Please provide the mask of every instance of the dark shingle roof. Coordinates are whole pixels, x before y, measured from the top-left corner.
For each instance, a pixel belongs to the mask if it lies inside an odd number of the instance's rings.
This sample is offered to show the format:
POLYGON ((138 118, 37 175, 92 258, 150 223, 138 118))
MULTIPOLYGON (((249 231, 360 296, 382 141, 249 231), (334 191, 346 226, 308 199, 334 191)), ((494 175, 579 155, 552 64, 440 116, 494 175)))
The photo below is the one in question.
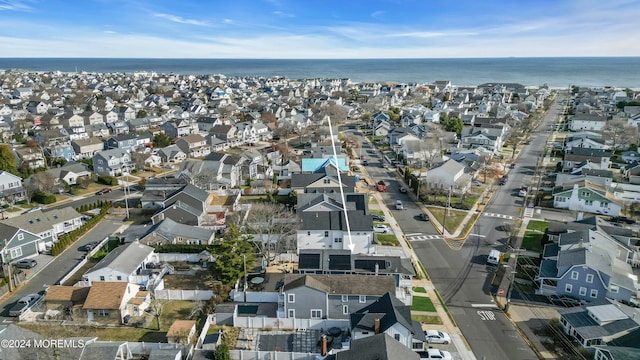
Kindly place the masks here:
POLYGON ((409 360, 419 360, 419 355, 390 336, 385 333, 375 335, 352 341, 349 350, 339 352, 333 355, 328 355, 327 360, 394 360, 398 359, 409 360))
POLYGON ((351 328, 364 330, 373 331, 375 319, 380 319, 380 331, 383 332, 390 328, 394 325, 398 323, 413 333, 414 329, 411 317, 411 308, 403 303, 390 293, 385 293, 384 295, 368 306, 359 310, 355 313, 351 315, 351 328))
POLYGON ((325 292, 332 294, 345 295, 374 295, 381 296, 388 292, 395 292, 395 280, 393 276, 381 276, 370 282, 371 278, 367 275, 312 275, 286 274, 284 280, 285 284, 283 288, 286 291, 303 286, 307 286, 325 292))

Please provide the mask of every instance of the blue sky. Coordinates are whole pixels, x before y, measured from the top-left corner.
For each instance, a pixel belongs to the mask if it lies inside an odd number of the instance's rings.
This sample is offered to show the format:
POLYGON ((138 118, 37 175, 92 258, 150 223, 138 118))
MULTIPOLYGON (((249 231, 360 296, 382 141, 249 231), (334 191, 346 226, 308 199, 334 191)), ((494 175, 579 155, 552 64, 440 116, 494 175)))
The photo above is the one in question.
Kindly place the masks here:
POLYGON ((127 58, 445 58, 561 56, 640 56, 640 0, 339 0, 250 0, 244 1, 196 0, 0 0, 0 57, 104 57, 127 58))

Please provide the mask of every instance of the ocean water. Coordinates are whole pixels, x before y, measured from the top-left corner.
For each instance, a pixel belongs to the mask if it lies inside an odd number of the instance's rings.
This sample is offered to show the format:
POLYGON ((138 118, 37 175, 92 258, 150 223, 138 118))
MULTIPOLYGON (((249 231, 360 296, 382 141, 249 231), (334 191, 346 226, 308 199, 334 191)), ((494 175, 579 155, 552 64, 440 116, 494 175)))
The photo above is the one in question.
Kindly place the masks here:
POLYGON ((553 87, 584 86, 610 86, 620 88, 640 88, 640 57, 598 57, 576 58, 488 58, 466 59, 348 59, 332 60, 250 59, 122 59, 86 58, 0 58, 0 69, 20 69, 36 71, 52 71, 73 72, 77 71, 100 72, 118 72, 129 73, 141 71, 152 71, 160 73, 191 74, 223 74, 227 76, 285 76, 292 79, 321 78, 348 78, 355 82, 374 81, 383 81, 413 83, 426 83, 438 80, 448 80, 457 85, 476 85, 489 82, 514 82, 529 86, 538 86, 546 84, 553 87))

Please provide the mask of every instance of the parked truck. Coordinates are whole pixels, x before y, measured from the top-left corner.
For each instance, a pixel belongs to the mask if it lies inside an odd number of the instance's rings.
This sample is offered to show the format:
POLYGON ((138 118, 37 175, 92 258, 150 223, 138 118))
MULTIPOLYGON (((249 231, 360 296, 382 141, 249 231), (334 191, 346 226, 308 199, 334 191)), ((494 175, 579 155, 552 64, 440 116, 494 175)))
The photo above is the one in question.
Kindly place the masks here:
POLYGON ((381 180, 377 182, 376 186, 378 191, 381 192, 386 192, 387 190, 387 186, 383 180, 381 180))

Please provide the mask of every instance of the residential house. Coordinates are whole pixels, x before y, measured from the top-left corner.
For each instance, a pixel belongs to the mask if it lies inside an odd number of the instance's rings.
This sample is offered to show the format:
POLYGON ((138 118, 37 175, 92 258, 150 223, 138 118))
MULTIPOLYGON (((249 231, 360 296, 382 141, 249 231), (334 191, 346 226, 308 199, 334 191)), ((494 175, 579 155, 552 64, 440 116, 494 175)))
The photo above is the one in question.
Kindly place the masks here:
POLYGON ((98 138, 92 137, 87 139, 80 139, 72 141, 70 145, 74 148, 75 155, 74 159, 76 160, 93 158, 94 155, 104 149, 104 142, 98 138))
POLYGON ((117 112, 112 109, 110 110, 106 110, 103 112, 100 113, 103 115, 104 121, 107 124, 109 124, 117 122, 119 120, 119 116, 117 112))
POLYGON ((53 285, 49 287, 45 296, 45 305, 47 310, 53 310, 74 312, 71 309, 75 307, 82 307, 88 295, 90 287, 72 286, 53 285))
POLYGON ((622 152, 621 157, 622 161, 628 164, 630 164, 634 162, 640 162, 640 153, 636 151, 626 151, 622 152))
POLYGON ((117 106, 113 108, 113 110, 118 116, 118 120, 123 121, 125 121, 135 119, 136 115, 136 111, 131 107, 127 106, 117 106))
POLYGON ((593 359, 596 360, 637 360, 640 356, 640 349, 631 346, 636 344, 633 344, 629 346, 604 346, 600 345, 592 347, 595 351, 593 359))
POLYGON ((298 251, 298 264, 297 273, 302 274, 351 274, 360 275, 391 276, 395 278, 396 288, 395 296, 407 305, 412 305, 412 279, 415 275, 412 265, 408 259, 395 256, 373 256, 361 254, 352 254, 350 250, 326 249, 303 249, 298 251))
POLYGON ((43 252, 52 246, 57 242, 60 235, 68 233, 81 227, 82 226, 81 215, 76 210, 70 207, 45 211, 37 211, 10 218, 4 220, 4 224, 27 231, 38 236, 41 240, 38 244, 38 251, 43 252))
POLYGON ((612 155, 612 151, 597 149, 593 149, 577 147, 573 147, 571 150, 565 153, 562 164, 562 171, 568 172, 572 170, 576 165, 586 161, 599 165, 600 169, 604 170, 609 168, 610 164, 610 159, 612 155))
POLYGON ((114 149, 119 149, 128 151, 133 150, 137 148, 137 138, 136 134, 121 134, 108 138, 105 142, 105 150, 114 149))
POLYGON ((472 148, 483 147, 497 154, 501 151, 504 141, 504 128, 500 127, 472 127, 464 127, 461 134, 461 139, 463 147, 472 148))
POLYGON ((174 139, 180 137, 185 136, 192 133, 193 128, 188 120, 182 119, 177 119, 174 121, 168 121, 160 125, 160 127, 170 138, 174 139))
POLYGON ((470 187, 472 177, 464 172, 465 168, 463 165, 454 160, 450 159, 445 162, 429 170, 426 175, 424 182, 430 189, 435 190, 437 189, 445 191, 450 191, 454 193, 459 194, 467 192, 470 187))
POLYGON ((333 153, 332 153, 326 157, 302 158, 302 173, 335 173, 338 171, 348 174, 350 170, 348 166, 347 159, 343 154, 337 153, 339 154, 337 158, 333 158, 333 153))
POLYGON ((190 134, 185 136, 181 137, 176 140, 176 145, 190 158, 198 158, 203 157, 207 155, 211 152, 210 147, 207 143, 205 138, 198 134, 190 134))
POLYGON ((0 170, 0 205, 13 204, 18 201, 23 201, 26 197, 26 192, 22 184, 22 178, 5 171, 0 170))
POLYGON ((223 121, 216 117, 201 117, 196 120, 196 124, 200 133, 208 134, 212 128, 213 128, 217 125, 222 125, 223 121))
POLYGON ((155 254, 153 248, 136 242, 118 246, 83 275, 83 280, 92 286, 97 283, 104 282, 121 282, 142 285, 147 285, 148 275, 145 276, 143 270, 147 269, 147 264, 157 262, 157 254, 155 254))
POLYGON ((553 194, 554 199, 553 204, 554 208, 568 209, 573 211, 577 211, 598 214, 604 214, 614 216, 619 216, 621 208, 621 202, 612 196, 605 187, 593 183, 587 180, 582 180, 575 183, 566 183, 562 186, 554 189, 553 194))
POLYGON ((61 121, 62 125, 66 128, 76 128, 74 127, 84 128, 85 124, 85 118, 78 114, 66 114, 62 116, 61 121))
POLYGON ((591 149, 608 150, 611 146, 606 145, 604 140, 600 137, 596 137, 586 136, 574 137, 572 136, 567 138, 564 147, 564 152, 570 152, 574 148, 584 148, 591 149))
POLYGON ((349 349, 330 354, 324 359, 329 360, 359 360, 363 359, 392 360, 400 359, 407 360, 419 360, 419 354, 405 346, 386 333, 379 333, 379 334, 351 340, 349 349))
POLYGON ((239 144, 237 133, 237 129, 235 126, 225 125, 215 125, 209 130, 208 134, 213 137, 217 139, 224 140, 230 146, 234 146, 239 144))
POLYGON ((352 313, 350 317, 352 339, 356 340, 369 337, 383 333, 385 333, 399 342, 409 349, 416 351, 424 350, 426 340, 425 335, 420 322, 412 320, 410 305, 406 305, 396 298, 389 291, 374 302, 352 313))
POLYGON ((129 128, 127 124, 123 121, 121 120, 117 120, 117 121, 105 124, 111 130, 109 131, 115 135, 125 134, 129 133, 129 128))
POLYGON ((89 114, 88 113, 85 117, 85 125, 89 125, 104 124, 105 122, 105 118, 103 114, 99 112, 93 112, 89 114))
POLYGON ((536 279, 540 286, 537 292, 545 295, 552 294, 569 295, 587 302, 592 302, 609 298, 629 302, 635 299, 639 287, 629 263, 635 254, 630 247, 604 232, 601 228, 596 227, 560 234, 557 243, 550 243, 545 245, 540 271, 536 279))
POLYGON ((152 246, 156 245, 175 244, 212 244, 215 238, 215 230, 179 223, 175 222, 172 218, 166 218, 150 228, 148 232, 139 239, 140 243, 152 246))
POLYGON ((281 302, 278 309, 280 317, 304 319, 349 319, 351 314, 373 303, 388 292, 395 293, 395 283, 393 278, 386 276, 376 278, 376 281, 369 281, 370 276, 354 275, 313 275, 285 274, 283 287, 281 289, 281 302))
POLYGON ((0 222, 0 239, 2 240, 0 243, 0 256, 3 264, 13 263, 22 259, 37 256, 44 247, 44 241, 37 235, 14 226, 9 225, 3 222, 0 222))
POLYGON ((55 145, 51 147, 46 147, 44 150, 46 156, 55 159, 63 158, 67 161, 73 161, 75 154, 75 152, 71 144, 58 144, 60 145, 55 145))
POLYGON ((305 193, 318 193, 339 192, 340 187, 342 187, 344 193, 356 193, 356 176, 341 175, 341 183, 338 181, 337 174, 329 171, 328 173, 315 173, 291 174, 291 189, 298 194, 305 193))
POLYGON ((180 163, 186 160, 187 156, 176 144, 159 149, 157 155, 161 158, 162 162, 167 163, 180 163))
POLYGON ((55 146, 56 145, 69 143, 70 139, 69 134, 57 128, 51 128, 53 129, 48 129, 37 131, 34 137, 34 139, 40 146, 45 147, 55 146))
MULTIPOLYGON (((640 314, 637 309, 612 303, 605 303, 605 304, 586 306, 581 306, 559 310, 560 318, 560 323, 565 333, 572 337, 581 347, 590 348, 594 346, 603 345, 622 337, 632 332, 636 333, 640 325, 637 318, 640 314)), ((606 360, 614 360, 607 356, 606 360)))
POLYGON ((377 121, 374 125, 373 130, 373 134, 374 136, 383 137, 387 137, 391 130, 391 125, 388 121, 380 120, 382 121, 377 121))
POLYGON ((585 113, 580 113, 572 116, 569 120, 568 128, 572 131, 588 130, 593 131, 602 131, 606 123, 606 117, 597 114, 585 113))
POLYGON ((20 168, 30 169, 35 170, 33 169, 45 168, 46 164, 44 155, 42 149, 38 147, 24 147, 15 149, 15 152, 18 158, 20 168))
POLYGON ((143 132, 148 130, 150 126, 150 122, 148 118, 134 118, 136 119, 131 119, 126 122, 129 127, 129 131, 133 133, 138 133, 143 132))
POLYGON ((193 343, 193 338, 196 333, 196 320, 175 320, 170 327, 166 334, 168 344, 182 344, 184 345, 193 343))
POLYGON ((31 101, 27 103, 26 108, 27 111, 32 114, 39 114, 39 115, 47 113, 49 109, 49 105, 46 103, 42 101, 31 101))
MULTIPOLYGON (((64 189, 64 185, 74 185, 78 184, 78 180, 82 178, 91 179, 92 173, 87 164, 70 161, 59 167, 49 169, 44 172, 51 174, 51 178, 54 180, 57 185, 62 185, 60 189, 64 189)), ((26 180, 26 182, 30 182, 30 180, 33 176, 26 180)))
POLYGON ((146 209, 155 208, 161 208, 167 196, 181 189, 189 183, 187 178, 181 177, 155 177, 147 179, 145 186, 144 192, 140 200, 142 207, 146 209))
POLYGON ((109 127, 104 123, 98 123, 100 124, 85 125, 85 130, 88 136, 91 137, 98 137, 103 138, 108 137, 111 133, 111 131, 109 127))
POLYGON ((373 226, 372 218, 368 215, 366 194, 355 193, 351 194, 345 194, 345 204, 343 204, 338 193, 307 193, 298 195, 298 207, 297 212, 301 222, 297 231, 297 237, 298 249, 348 249, 352 245, 354 253, 361 253, 370 254, 375 252, 373 226), (348 235, 344 211, 345 207, 349 218, 350 236, 348 235))
POLYGON ((200 226, 205 224, 208 220, 207 211, 207 207, 212 198, 212 194, 193 185, 189 184, 169 195, 161 204, 161 208, 157 213, 152 216, 152 222, 156 224, 165 219, 170 218, 179 223, 194 226, 200 226))
POLYGON ((135 169, 135 163, 131 162, 131 157, 128 151, 120 149, 113 149, 109 150, 105 150, 97 153, 93 156, 93 166, 95 174, 98 175, 119 176, 122 174, 127 174, 135 169))
POLYGON ((88 295, 83 305, 83 310, 86 310, 88 323, 110 323, 115 322, 119 324, 124 324, 126 316, 141 316, 151 303, 148 291, 140 291, 138 285, 125 282, 96 282, 91 285, 88 295))

